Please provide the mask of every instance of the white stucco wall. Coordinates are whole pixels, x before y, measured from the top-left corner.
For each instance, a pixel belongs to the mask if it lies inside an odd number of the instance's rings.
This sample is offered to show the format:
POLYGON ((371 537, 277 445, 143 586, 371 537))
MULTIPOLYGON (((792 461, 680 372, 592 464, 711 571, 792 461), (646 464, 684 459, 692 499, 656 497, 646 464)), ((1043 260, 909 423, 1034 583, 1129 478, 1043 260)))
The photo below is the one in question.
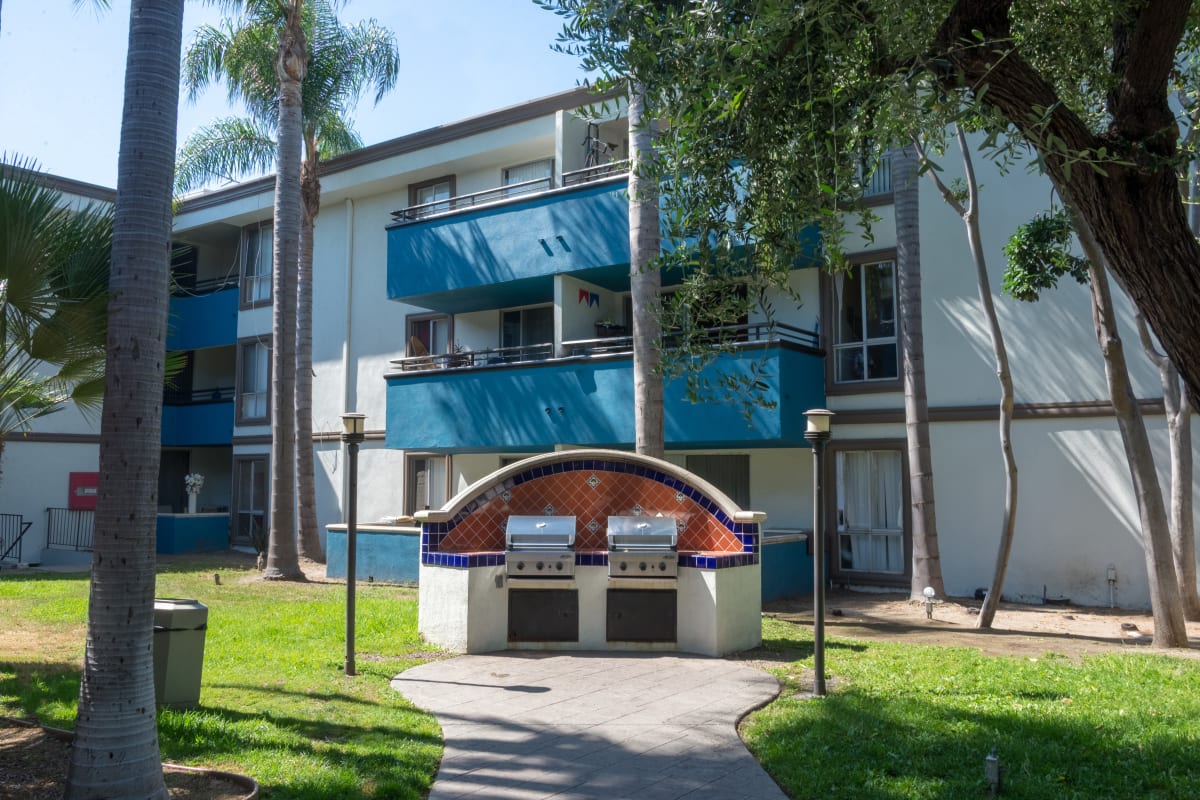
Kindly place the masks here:
POLYGON ((0 482, 0 513, 21 514, 26 522, 33 523, 22 543, 22 561, 29 563, 38 562, 46 542, 47 507, 65 508, 68 504, 69 472, 96 472, 98 468, 98 444, 24 442, 16 435, 5 441, 0 482))

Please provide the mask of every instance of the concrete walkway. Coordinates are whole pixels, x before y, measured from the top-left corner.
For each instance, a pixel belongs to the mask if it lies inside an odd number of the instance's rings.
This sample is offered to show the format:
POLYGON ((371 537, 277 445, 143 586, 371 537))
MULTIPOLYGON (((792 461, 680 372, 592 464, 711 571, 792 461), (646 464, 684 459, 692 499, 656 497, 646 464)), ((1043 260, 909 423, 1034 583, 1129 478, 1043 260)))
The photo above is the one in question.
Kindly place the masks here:
POLYGON ((416 705, 435 714, 444 731, 445 753, 429 800, 471 799, 638 800, 787 800, 784 794, 743 747, 734 726, 742 714, 774 698, 780 689, 774 677, 731 661, 673 654, 617 654, 508 652, 462 657, 420 665, 395 678, 391 685, 416 705))

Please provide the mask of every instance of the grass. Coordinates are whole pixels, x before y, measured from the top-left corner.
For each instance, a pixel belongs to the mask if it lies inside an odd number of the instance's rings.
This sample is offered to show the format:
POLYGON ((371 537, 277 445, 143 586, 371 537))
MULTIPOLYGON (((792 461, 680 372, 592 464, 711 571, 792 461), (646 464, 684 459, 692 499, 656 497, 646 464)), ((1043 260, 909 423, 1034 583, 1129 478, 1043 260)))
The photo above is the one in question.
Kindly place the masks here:
MULTIPOLYGON (((332 798, 422 798, 428 791, 441 754, 441 735, 433 717, 413 707, 388 686, 388 680, 409 666, 437 655, 426 650, 416 634, 417 601, 414 589, 362 584, 357 594, 356 632, 358 678, 344 677, 344 587, 330 584, 267 583, 253 579, 254 571, 221 565, 221 585, 214 584, 211 564, 161 568, 156 591, 157 596, 197 598, 209 608, 200 708, 191 710, 162 710, 159 715, 160 746, 164 759, 252 775, 272 800, 332 798)), ((73 728, 85 636, 88 576, 8 572, 0 582, 0 618, 5 620, 0 657, 0 714, 36 718, 45 725, 73 728)))
POLYGON ((745 721, 743 734, 751 750, 792 798, 875 800, 910 798, 955 800, 988 797, 983 759, 994 747, 1004 768, 1003 798, 1174 798, 1190 800, 1200 794, 1200 661, 1146 653, 1112 654, 1074 661, 1050 654, 1037 658, 996 658, 968 649, 830 640, 826 652, 827 674, 833 676, 826 699, 803 699, 796 690, 811 684, 812 639, 804 630, 779 620, 765 619, 764 646, 782 660, 777 671, 786 686, 782 697, 745 721))

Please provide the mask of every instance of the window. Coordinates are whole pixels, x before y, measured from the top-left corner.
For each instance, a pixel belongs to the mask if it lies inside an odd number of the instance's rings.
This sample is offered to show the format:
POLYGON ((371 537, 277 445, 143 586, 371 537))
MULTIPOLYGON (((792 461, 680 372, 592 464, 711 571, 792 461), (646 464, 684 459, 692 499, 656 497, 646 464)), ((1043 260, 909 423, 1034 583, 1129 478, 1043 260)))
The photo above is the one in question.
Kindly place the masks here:
POLYGON ((409 195, 409 206, 421 206, 432 203, 437 203, 421 210, 417 217, 449 210, 454 206, 450 201, 455 195, 455 176, 451 175, 438 178, 410 186, 409 195))
POLYGON ((548 345, 535 351, 523 350, 521 354, 523 358, 548 358, 551 354, 554 332, 553 307, 548 305, 531 308, 503 311, 501 315, 501 346, 505 348, 529 348, 540 345, 548 345))
POLYGON ((404 507, 406 516, 412 516, 416 511, 442 508, 448 499, 448 457, 439 455, 407 455, 405 462, 405 492, 404 507))
POLYGON ((273 226, 268 222, 244 230, 242 240, 242 264, 241 303, 243 307, 253 307, 270 303, 272 290, 273 226))
POLYGON ((712 484, 723 492, 743 510, 750 509, 750 478, 749 455, 726 455, 717 455, 687 455, 685 464, 687 469, 712 484))
POLYGON ((270 399, 269 390, 271 375, 270 344, 257 338, 239 340, 236 397, 236 420, 238 424, 251 423, 265 423, 269 421, 270 411, 270 399))
POLYGON ((837 274, 833 280, 833 305, 836 315, 834 323, 834 383, 883 381, 898 379, 898 357, 894 260, 875 263, 855 265, 848 272, 837 274))
POLYGON ((838 566, 842 572, 850 571, 901 575, 906 571, 904 516, 905 506, 902 451, 892 450, 841 451, 836 453, 837 487, 836 528, 838 566))
POLYGON ((255 547, 259 552, 265 551, 267 543, 268 487, 268 456, 236 456, 234 465, 235 517, 232 538, 232 544, 255 547))
POLYGON ((553 173, 554 163, 553 159, 544 159, 502 169, 502 185, 506 187, 533 181, 540 181, 504 193, 505 197, 536 191, 553 188, 553 173))
POLYGON ((407 317, 408 336, 407 345, 407 356, 417 356, 449 353, 452 339, 451 326, 451 318, 446 315, 416 315, 407 317))

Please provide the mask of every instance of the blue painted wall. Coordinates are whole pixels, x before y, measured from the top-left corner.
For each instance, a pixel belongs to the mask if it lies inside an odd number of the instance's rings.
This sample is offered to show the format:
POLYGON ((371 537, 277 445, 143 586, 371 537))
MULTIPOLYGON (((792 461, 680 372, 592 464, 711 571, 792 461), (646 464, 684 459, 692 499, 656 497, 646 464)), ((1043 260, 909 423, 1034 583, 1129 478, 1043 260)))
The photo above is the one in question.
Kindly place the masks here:
MULTIPOLYGON (((395 226, 388 229, 388 296, 430 308, 459 312, 504 306, 508 295, 523 304, 552 300, 552 275, 629 264, 628 210, 624 180, 554 192, 499 207, 395 226)), ((611 279, 627 281, 627 270, 613 270, 611 279)), ((604 274, 592 274, 593 279, 605 280, 604 274)))
MULTIPOLYGON (((415 528, 410 531, 386 532, 357 530, 356 535, 356 575, 358 580, 364 582, 371 576, 377 581, 397 583, 418 583, 419 570, 420 530, 415 528)), ((345 530, 327 529, 326 546, 326 577, 344 579, 346 575, 347 535, 345 530)))
POLYGON ((236 286, 221 291, 198 296, 170 297, 167 348, 171 350, 187 350, 235 344, 237 336, 238 290, 236 286))
MULTIPOLYGON (((389 448, 437 451, 545 451, 560 443, 594 446, 625 446, 634 442, 632 360, 624 358, 611 360, 563 359, 532 366, 483 368, 456 372, 418 372, 388 378, 386 443, 389 448)), ((765 386, 764 397, 777 403, 774 408, 748 407, 749 421, 742 414, 748 409, 736 397, 725 403, 693 404, 686 399, 683 379, 670 382, 665 386, 666 436, 668 448, 803 446, 804 410, 825 404, 823 358, 818 355, 781 346, 722 355, 700 374, 715 381, 723 375, 748 376, 756 368, 765 386)))
POLYGON ((226 550, 229 546, 229 535, 230 517, 226 515, 163 515, 157 517, 156 553, 164 554, 204 552, 226 550))
POLYGON ((234 400, 187 405, 167 405, 163 406, 161 442, 163 446, 229 445, 232 441, 234 422, 234 400))
POLYGON ((765 602, 778 599, 800 597, 811 597, 814 585, 813 560, 806 541, 789 541, 773 543, 766 538, 761 547, 761 560, 762 600, 765 602))

